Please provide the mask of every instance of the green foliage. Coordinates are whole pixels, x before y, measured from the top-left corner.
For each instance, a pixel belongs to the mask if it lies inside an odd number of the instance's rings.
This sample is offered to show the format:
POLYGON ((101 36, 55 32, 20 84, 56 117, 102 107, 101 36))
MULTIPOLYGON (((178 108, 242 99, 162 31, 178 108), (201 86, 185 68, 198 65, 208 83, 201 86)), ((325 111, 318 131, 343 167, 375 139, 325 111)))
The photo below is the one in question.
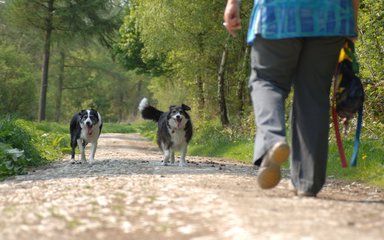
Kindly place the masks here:
POLYGON ((32 59, 27 55, 24 54, 13 46, 5 43, 0 42, 0 102, 2 103, 0 106, 0 115, 5 115, 10 113, 14 116, 22 116, 30 119, 34 116, 36 108, 33 104, 36 102, 36 92, 33 90, 36 89, 36 80, 35 82, 36 75, 34 72, 34 67, 31 63, 32 59))
MULTIPOLYGON (((0 178, 11 175, 26 173, 28 167, 42 165, 54 160, 58 160, 62 158, 63 153, 70 154, 70 141, 69 124, 62 124, 50 122, 31 122, 23 120, 6 118, 7 119, 0 119, 0 178)), ((128 124, 104 123, 102 133, 132 133, 138 131, 136 126, 128 124)))
POLYGON ((53 132, 61 135, 68 134, 69 134, 69 123, 66 125, 53 122, 49 122, 43 121, 45 122, 34 123, 35 128, 44 132, 53 132))
POLYGON ((226 38, 227 34, 221 24, 222 20, 223 3, 219 1, 209 1, 189 2, 183 1, 146 0, 142 1, 132 1, 134 6, 129 12, 125 20, 121 44, 127 46, 132 45, 131 51, 136 46, 140 48, 140 58, 144 62, 153 59, 160 59, 161 67, 167 71, 157 78, 152 78, 150 89, 160 107, 168 107, 171 98, 167 96, 154 96, 164 92, 168 92, 174 95, 180 94, 174 101, 183 101, 191 106, 198 105, 198 94, 215 101, 215 96, 211 90, 216 91, 215 84, 217 71, 223 44, 226 38), (198 87, 196 83, 197 79, 202 79, 204 86, 198 87), (134 40, 140 38, 140 45, 134 40), (185 91, 186 87, 190 91, 185 91))
POLYGON ((247 134, 241 131, 237 130, 232 130, 235 128, 223 128, 218 121, 210 121, 203 124, 202 123, 195 126, 194 136, 189 147, 189 152, 191 155, 219 157, 236 160, 248 163, 252 163, 253 143, 253 138, 251 134, 247 134))
MULTIPOLYGON (((86 50, 74 50, 67 53, 65 73, 65 88, 62 93, 62 100, 60 120, 68 123, 74 114, 80 111, 81 109, 94 108, 100 112, 104 121, 119 122, 127 121, 130 114, 134 115, 137 111, 138 102, 141 96, 146 95, 146 85, 149 79, 145 76, 138 75, 132 71, 127 71, 120 66, 113 62, 108 53, 105 49, 100 48, 100 45, 92 45, 86 50)), ((47 108, 48 121, 56 120, 55 116, 57 108, 54 101, 48 101, 47 108)), ((56 82, 52 82, 53 88, 49 89, 48 99, 55 99, 56 93, 56 82)), ((57 68, 52 68, 53 72, 57 72, 57 68)))
MULTIPOLYGON (((245 127, 239 127, 234 130, 231 128, 223 128, 219 122, 220 121, 206 121, 208 122, 194 123, 194 134, 188 149, 188 154, 192 155, 201 156, 223 157, 229 159, 237 160, 243 162, 252 163, 253 141, 253 134, 246 133, 245 127)), ((156 142, 156 138, 157 124, 150 121, 146 121, 134 124, 135 127, 140 134, 154 142, 156 142)))
POLYGON ((35 125, 36 123, 19 119, 15 121, 18 126, 26 131, 30 136, 30 143, 36 150, 38 155, 34 159, 32 163, 35 164, 41 164, 38 160, 43 161, 53 161, 61 158, 62 154, 62 148, 66 147, 69 142, 66 139, 66 134, 59 131, 54 131, 55 127, 52 127, 52 130, 46 131, 41 130, 35 125))
POLYGON ((51 1, 53 2, 54 13, 50 13, 47 4, 47 0, 8 0, 6 3, 6 13, 9 20, 15 26, 19 28, 33 28, 39 31, 46 31, 46 20, 48 15, 52 15, 53 19, 53 30, 64 39, 70 41, 73 37, 78 36, 89 39, 92 36, 96 36, 101 43, 106 46, 111 46, 114 31, 121 25, 121 9, 119 5, 107 0, 98 0, 88 1, 76 0, 72 1, 60 0, 51 1))
POLYGON ((373 122, 377 122, 383 125, 384 123, 384 79, 384 50, 383 46, 384 38, 384 1, 366 0, 362 0, 359 13, 359 39, 356 43, 356 49, 360 66, 360 76, 365 87, 366 96, 364 121, 373 122))
POLYGON ((140 32, 138 25, 138 19, 135 12, 136 6, 135 1, 132 1, 127 8, 126 15, 122 24, 119 30, 119 41, 114 47, 114 54, 120 63, 124 65, 127 69, 131 70, 135 70, 139 73, 150 73, 156 75, 164 73, 163 65, 165 54, 152 55, 148 55, 144 54, 145 50, 144 48, 144 44, 141 39, 140 32))
POLYGON ((24 151, 17 148, 13 148, 9 145, 0 142, 0 178, 1 178, 8 175, 21 174, 25 172, 24 166, 28 164, 29 159, 25 158, 24 151))
MULTIPOLYGON (((91 1, 74 1, 54 0, 54 4, 52 45, 50 57, 51 61, 49 73, 47 100, 47 120, 54 120, 67 119, 72 116, 60 116, 59 108, 62 113, 72 115, 84 103, 80 101, 86 101, 105 109, 114 109, 111 113, 103 112, 105 117, 110 116, 117 116, 116 112, 122 112, 123 116, 119 116, 112 120, 117 121, 124 120, 130 109, 124 112, 127 93, 122 97, 122 91, 129 92, 130 86, 126 83, 130 80, 126 75, 126 71, 113 62, 110 52, 105 51, 105 47, 110 47, 115 41, 117 30, 121 23, 122 6, 120 1, 99 0, 91 1), (89 92, 91 96, 101 96, 107 88, 111 90, 109 97, 113 100, 93 97, 89 102, 84 95, 89 92), (67 106, 63 107, 57 99, 63 103, 67 103, 66 98, 70 99, 67 106), (60 85, 56 80, 60 76, 63 81, 60 85), (64 63, 60 57, 61 53, 65 54, 64 63), (112 108, 111 104, 121 107, 120 109, 112 108), (97 92, 93 91, 97 85, 97 92), (79 107, 74 110, 72 106, 79 107), (77 104, 72 104, 75 100, 77 104)), ((3 106, 7 106, 1 114, 10 113, 22 118, 33 119, 36 115, 38 104, 39 85, 40 73, 41 49, 43 45, 43 32, 49 28, 45 25, 47 17, 50 13, 45 0, 10 0, 0 5, 1 16, 0 37, 0 70, 4 75, 0 74, 0 85, 1 97, 5 99, 3 106)))
POLYGON ((181 104, 183 103, 189 105, 191 101, 185 91, 175 91, 175 89, 182 89, 186 86, 183 81, 174 81, 164 76, 156 77, 152 78, 148 86, 148 89, 151 93, 153 99, 160 99, 159 103, 151 102, 151 104, 156 105, 157 108, 166 111, 168 110, 170 105, 181 104))
MULTIPOLYGON (((223 128, 218 120, 214 121, 196 122, 194 125, 194 135, 188 149, 188 155, 202 156, 219 157, 252 164, 254 141, 253 137, 254 129, 250 118, 250 122, 240 126, 228 128, 223 128)), ((372 185, 384 187, 384 161, 382 157, 384 153, 383 147, 384 143, 384 138, 377 139, 363 138, 361 144, 357 167, 342 168, 337 147, 335 141, 331 140, 329 144, 329 152, 327 174, 336 178, 366 183, 372 185)), ((156 123, 146 121, 134 125, 140 134, 154 142, 156 139, 156 123)), ((349 158, 353 151, 353 138, 344 140, 345 152, 349 158)), ((285 164, 284 167, 289 169, 289 164, 285 164)))
POLYGON ((32 123, 22 120, 16 120, 7 118, 5 119, 0 119, 0 177, 25 173, 27 167, 40 165, 52 160, 59 159, 61 155, 60 147, 62 143, 62 137, 45 133, 36 129, 32 123))

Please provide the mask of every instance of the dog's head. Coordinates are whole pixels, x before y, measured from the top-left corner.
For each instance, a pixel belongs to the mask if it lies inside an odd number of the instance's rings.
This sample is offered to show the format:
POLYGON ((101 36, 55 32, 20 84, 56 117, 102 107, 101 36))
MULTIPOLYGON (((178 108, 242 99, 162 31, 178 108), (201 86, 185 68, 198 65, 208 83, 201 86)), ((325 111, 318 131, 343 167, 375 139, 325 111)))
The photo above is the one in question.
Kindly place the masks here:
POLYGON ((169 108, 168 121, 168 122, 171 127, 171 128, 180 129, 185 128, 186 123, 191 120, 187 112, 188 111, 192 109, 188 106, 183 104, 180 106, 171 105, 169 108))
POLYGON ((96 125, 99 126, 101 121, 101 119, 100 115, 96 110, 92 109, 88 109, 86 110, 81 110, 81 112, 79 112, 80 120, 80 125, 82 129, 85 129, 88 135, 92 135, 93 131, 93 127, 96 125))

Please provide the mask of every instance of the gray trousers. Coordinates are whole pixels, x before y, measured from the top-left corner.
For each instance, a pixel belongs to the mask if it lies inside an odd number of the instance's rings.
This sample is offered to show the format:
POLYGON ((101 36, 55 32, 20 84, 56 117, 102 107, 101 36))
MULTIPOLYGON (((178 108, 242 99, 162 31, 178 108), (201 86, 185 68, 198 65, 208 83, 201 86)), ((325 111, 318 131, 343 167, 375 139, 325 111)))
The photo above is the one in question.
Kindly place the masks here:
POLYGON ((293 184, 297 190, 317 194, 325 183, 328 152, 330 98, 329 97, 331 84, 339 53, 345 38, 341 37, 298 38, 275 40, 268 40, 258 36, 253 45, 251 55, 251 65, 250 88, 256 122, 256 132, 254 154, 254 162, 259 161, 270 148, 278 141, 286 141, 285 116, 285 100, 293 86, 293 102, 290 125, 291 137, 291 155, 290 159, 291 179, 293 184))

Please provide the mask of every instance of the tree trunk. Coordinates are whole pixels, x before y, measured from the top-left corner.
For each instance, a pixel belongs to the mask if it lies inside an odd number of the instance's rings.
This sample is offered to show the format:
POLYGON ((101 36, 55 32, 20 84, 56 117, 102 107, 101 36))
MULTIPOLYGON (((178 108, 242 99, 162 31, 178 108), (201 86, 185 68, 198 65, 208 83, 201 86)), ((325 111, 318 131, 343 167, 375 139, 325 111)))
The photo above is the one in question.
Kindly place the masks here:
POLYGON ((137 116, 138 112, 138 106, 140 102, 143 99, 140 99, 140 98, 142 94, 142 89, 143 81, 141 80, 139 80, 137 84, 136 97, 137 101, 136 101, 132 111, 133 112, 133 116, 137 116))
POLYGON ((249 51, 250 47, 249 46, 245 46, 243 60, 240 71, 241 72, 240 77, 237 88, 238 103, 239 103, 237 112, 238 116, 238 117, 242 117, 244 112, 245 98, 245 89, 246 83, 248 79, 248 65, 247 67, 249 56, 249 51))
POLYGON ((226 42, 222 56, 218 75, 218 94, 220 113, 220 118, 222 126, 225 127, 229 125, 229 120, 228 116, 227 109, 225 94, 225 82, 224 73, 227 56, 228 48, 228 43, 226 42))
POLYGON ((201 75, 198 73, 196 76, 197 93, 198 101, 198 114, 204 118, 204 112, 203 110, 205 106, 204 88, 203 81, 201 75))
MULTIPOLYGON (((197 89, 198 110, 198 113, 201 118, 205 119, 206 115, 204 110, 205 108, 205 104, 206 100, 204 96, 204 84, 201 73, 200 69, 197 69, 196 75, 195 77, 197 89)), ((196 39, 198 50, 197 62, 199 58, 201 60, 204 55, 204 40, 203 42, 205 32, 200 32, 196 34, 196 39)), ((200 68, 200 67, 201 66, 197 67, 200 68)))
POLYGON ((56 105, 56 122, 58 122, 60 121, 61 111, 61 103, 63 87, 64 77, 64 71, 65 55, 64 50, 60 50, 59 72, 59 74, 57 86, 56 105))
POLYGON ((54 0, 48 0, 48 14, 46 19, 45 32, 44 54, 43 58, 42 73, 41 87, 39 105, 39 113, 38 120, 39 122, 45 120, 46 102, 48 83, 48 74, 49 64, 50 52, 51 38, 51 34, 53 26, 52 20, 53 10, 53 4, 54 0))
POLYGON ((119 123, 123 121, 124 114, 125 112, 125 108, 124 101, 126 92, 124 88, 120 87, 123 86, 124 86, 124 80, 120 78, 117 78, 118 85, 118 121, 119 123))

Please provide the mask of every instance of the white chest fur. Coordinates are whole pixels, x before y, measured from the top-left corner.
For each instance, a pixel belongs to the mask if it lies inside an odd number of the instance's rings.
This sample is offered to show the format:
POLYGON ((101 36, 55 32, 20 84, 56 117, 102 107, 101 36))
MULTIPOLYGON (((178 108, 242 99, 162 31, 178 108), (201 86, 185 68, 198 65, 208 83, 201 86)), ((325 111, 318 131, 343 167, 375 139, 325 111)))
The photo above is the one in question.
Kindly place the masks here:
POLYGON ((168 129, 170 136, 171 134, 171 140, 172 138, 173 145, 172 145, 175 150, 180 150, 184 148, 187 144, 185 134, 186 134, 184 129, 168 129))

